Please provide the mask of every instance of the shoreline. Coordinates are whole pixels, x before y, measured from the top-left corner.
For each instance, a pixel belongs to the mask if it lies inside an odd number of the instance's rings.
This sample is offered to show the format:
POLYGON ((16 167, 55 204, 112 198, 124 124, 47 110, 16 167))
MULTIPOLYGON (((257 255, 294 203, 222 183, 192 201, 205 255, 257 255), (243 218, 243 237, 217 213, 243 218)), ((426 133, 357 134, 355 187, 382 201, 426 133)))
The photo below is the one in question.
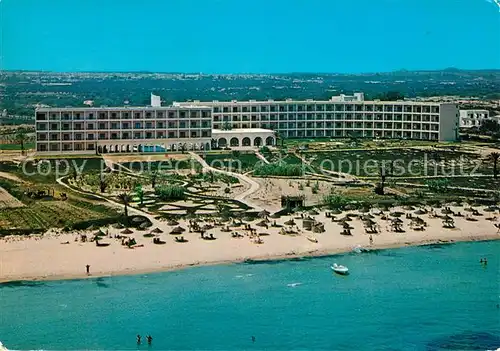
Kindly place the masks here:
MULTIPOLYGON (((89 275, 80 273, 76 274, 58 274, 38 276, 33 276, 28 274, 10 277, 6 279, 0 276, 0 287, 4 284, 10 284, 18 282, 36 282, 53 281, 76 280, 137 275, 146 274, 151 274, 183 270, 187 268, 204 266, 223 265, 242 263, 250 260, 255 262, 287 260, 301 258, 315 258, 324 257, 352 252, 353 246, 336 248, 309 250, 298 252, 291 251, 286 253, 257 255, 230 259, 217 260, 195 261, 191 263, 171 264, 159 267, 103 271, 89 275)), ((460 235, 443 239, 428 239, 413 241, 399 242, 376 244, 363 247, 372 250, 380 250, 440 244, 446 245, 463 242, 474 242, 493 241, 500 240, 499 234, 479 234, 466 237, 460 235)))

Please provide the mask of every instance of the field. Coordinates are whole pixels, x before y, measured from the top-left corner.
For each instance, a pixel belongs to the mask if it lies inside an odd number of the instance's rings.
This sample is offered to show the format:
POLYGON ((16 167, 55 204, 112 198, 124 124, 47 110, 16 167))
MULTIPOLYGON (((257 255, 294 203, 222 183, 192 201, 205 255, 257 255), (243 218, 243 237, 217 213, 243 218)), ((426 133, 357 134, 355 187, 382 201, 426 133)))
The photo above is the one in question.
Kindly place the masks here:
MULTIPOLYGON (((0 228, 28 230, 44 230, 53 227, 59 227, 72 226, 80 222, 84 221, 110 218, 109 214, 104 211, 100 212, 95 209, 87 208, 84 206, 78 206, 78 202, 74 203, 59 201, 38 201, 24 207, 5 209, 0 212, 0 228)), ((117 216, 116 212, 114 215, 117 216)))
POLYGON ((17 199, 4 189, 4 188, 0 187, 0 210, 3 210, 9 208, 14 208, 23 207, 24 205, 22 202, 17 199))

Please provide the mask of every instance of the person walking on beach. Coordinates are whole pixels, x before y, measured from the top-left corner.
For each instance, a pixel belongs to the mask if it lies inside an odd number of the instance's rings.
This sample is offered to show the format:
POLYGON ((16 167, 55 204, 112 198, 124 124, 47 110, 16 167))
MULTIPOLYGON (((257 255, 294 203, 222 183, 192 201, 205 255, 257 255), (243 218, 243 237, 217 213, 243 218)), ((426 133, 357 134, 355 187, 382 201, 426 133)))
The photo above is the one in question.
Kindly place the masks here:
POLYGON ((90 265, 87 264, 86 267, 86 272, 88 276, 90 273, 90 265))
POLYGON ((373 243, 373 237, 374 236, 370 235, 369 238, 370 245, 374 244, 373 243))

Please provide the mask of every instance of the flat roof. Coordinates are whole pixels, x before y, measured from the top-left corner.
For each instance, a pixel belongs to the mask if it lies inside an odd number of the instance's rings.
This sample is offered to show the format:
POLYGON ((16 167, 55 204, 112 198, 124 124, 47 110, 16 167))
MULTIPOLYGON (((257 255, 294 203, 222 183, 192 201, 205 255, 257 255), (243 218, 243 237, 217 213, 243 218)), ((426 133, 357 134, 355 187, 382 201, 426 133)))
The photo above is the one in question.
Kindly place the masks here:
POLYGON ((149 110, 153 111, 158 110, 166 111, 166 110, 189 109, 211 109, 211 106, 197 105, 186 105, 169 106, 156 107, 150 106, 138 107, 140 106, 128 106, 116 107, 117 106, 110 107, 103 106, 95 107, 39 107, 34 110, 40 112, 63 111, 79 111, 83 112, 88 111, 138 111, 149 110))
POLYGON ((176 102, 174 106, 191 106, 194 104, 201 104, 199 106, 206 104, 211 106, 218 105, 232 105, 236 104, 241 105, 256 105, 279 104, 356 104, 365 105, 369 104, 380 105, 430 105, 457 105, 457 103, 451 102, 416 101, 343 101, 321 100, 280 100, 266 101, 262 100, 258 101, 247 101, 205 101, 197 103, 195 102, 176 102))
POLYGON ((222 134, 228 134, 243 133, 247 133, 251 134, 256 133, 270 133, 274 134, 274 131, 269 129, 255 128, 238 128, 240 129, 221 130, 217 129, 213 129, 212 131, 213 133, 222 134))

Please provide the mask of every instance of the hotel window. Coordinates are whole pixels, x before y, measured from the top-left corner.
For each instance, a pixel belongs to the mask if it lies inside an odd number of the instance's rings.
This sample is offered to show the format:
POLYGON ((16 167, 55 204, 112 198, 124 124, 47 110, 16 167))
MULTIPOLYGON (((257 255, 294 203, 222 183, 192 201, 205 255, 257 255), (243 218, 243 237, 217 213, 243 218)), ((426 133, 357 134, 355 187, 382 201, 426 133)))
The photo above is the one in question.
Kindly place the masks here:
POLYGON ((106 139, 106 134, 104 133, 99 133, 99 139, 102 140, 106 139))
POLYGON ((99 129, 105 129, 106 127, 105 123, 99 123, 99 129))
POLYGON ((186 112, 184 111, 180 111, 180 118, 185 118, 186 116, 186 112))

